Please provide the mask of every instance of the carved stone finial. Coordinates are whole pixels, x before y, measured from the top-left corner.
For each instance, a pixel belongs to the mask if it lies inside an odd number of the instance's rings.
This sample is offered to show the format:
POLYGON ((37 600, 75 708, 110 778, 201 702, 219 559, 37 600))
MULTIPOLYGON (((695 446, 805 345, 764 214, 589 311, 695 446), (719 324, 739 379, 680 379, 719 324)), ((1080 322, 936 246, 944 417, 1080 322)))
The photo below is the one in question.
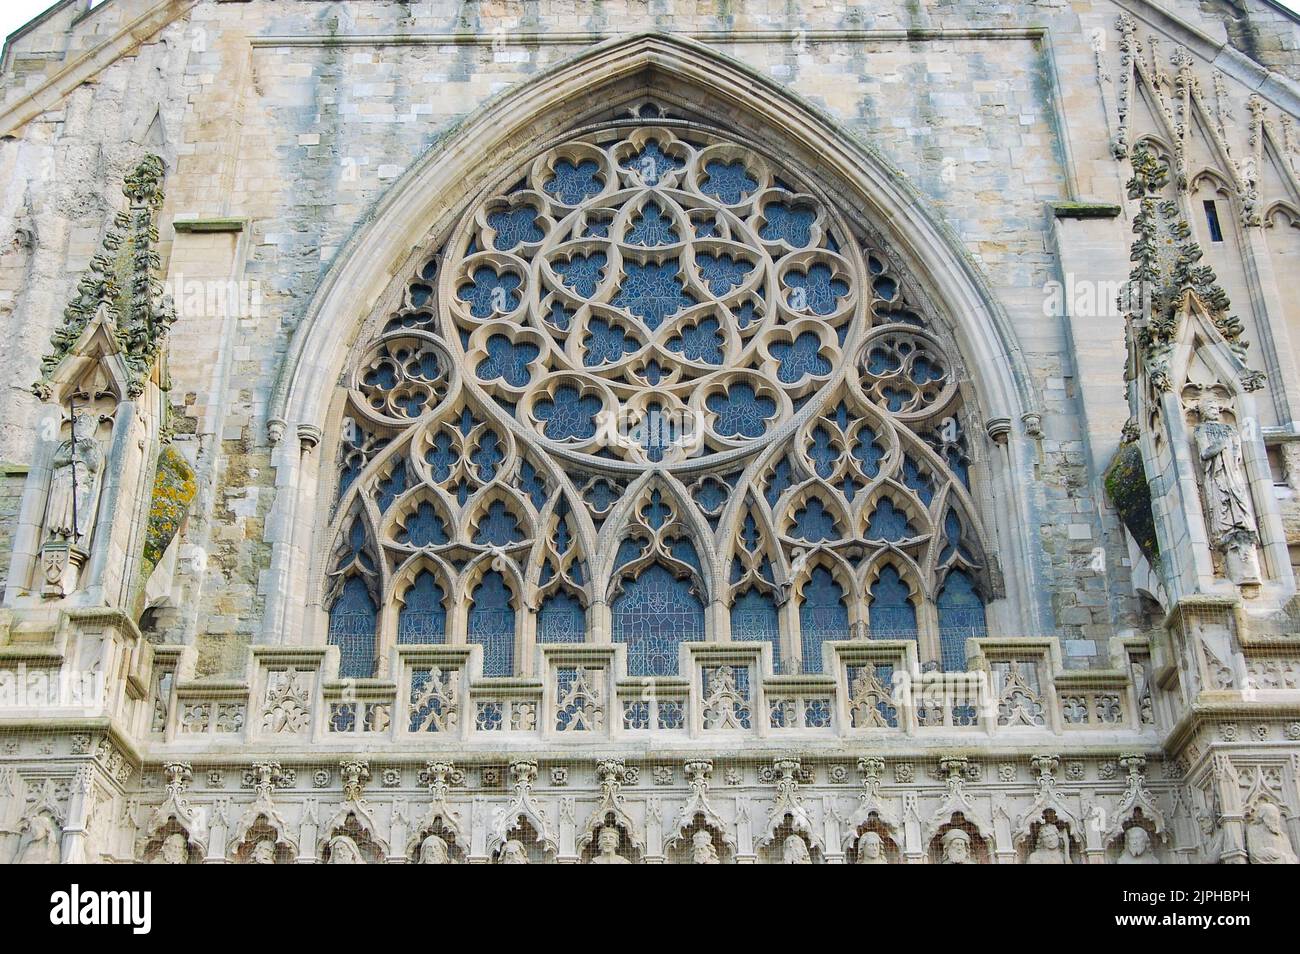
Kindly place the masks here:
POLYGON ((367 760, 356 759, 340 761, 340 774, 342 779, 344 797, 346 801, 362 801, 365 782, 371 778, 367 760))

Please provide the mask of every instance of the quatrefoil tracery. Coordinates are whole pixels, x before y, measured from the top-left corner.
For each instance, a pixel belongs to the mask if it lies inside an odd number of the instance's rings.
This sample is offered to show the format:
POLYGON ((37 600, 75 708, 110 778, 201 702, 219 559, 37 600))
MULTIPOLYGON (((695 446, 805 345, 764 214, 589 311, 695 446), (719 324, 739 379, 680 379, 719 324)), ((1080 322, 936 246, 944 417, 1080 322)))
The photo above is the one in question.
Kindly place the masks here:
POLYGON ((548 441, 591 455, 601 448, 616 458, 667 463, 761 441, 794 413, 794 403, 829 382, 863 309, 857 289, 866 284, 856 249, 842 250, 833 237, 849 235, 817 198, 788 184, 754 151, 697 133, 688 141, 668 128, 640 127, 627 132, 595 134, 551 150, 535 160, 521 181, 473 209, 450 245, 442 282, 448 337, 465 343, 466 366, 489 394, 514 408, 518 420, 548 441), (663 441, 633 433, 658 419, 689 432, 663 441))

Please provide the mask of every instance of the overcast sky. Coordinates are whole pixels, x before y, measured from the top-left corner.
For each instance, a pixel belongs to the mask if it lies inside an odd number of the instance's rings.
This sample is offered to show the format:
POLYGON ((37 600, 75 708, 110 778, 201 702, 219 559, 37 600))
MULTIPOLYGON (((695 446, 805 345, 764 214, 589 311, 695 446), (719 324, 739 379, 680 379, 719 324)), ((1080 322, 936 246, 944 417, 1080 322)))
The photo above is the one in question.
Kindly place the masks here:
MULTIPOLYGON (((11 33, 52 5, 51 0, 0 0, 0 37, 6 37, 11 33)), ((1280 0, 1284 5, 1296 10, 1300 10, 1300 0, 1280 0)), ((107 0, 97 0, 97 2, 107 2, 107 0)))

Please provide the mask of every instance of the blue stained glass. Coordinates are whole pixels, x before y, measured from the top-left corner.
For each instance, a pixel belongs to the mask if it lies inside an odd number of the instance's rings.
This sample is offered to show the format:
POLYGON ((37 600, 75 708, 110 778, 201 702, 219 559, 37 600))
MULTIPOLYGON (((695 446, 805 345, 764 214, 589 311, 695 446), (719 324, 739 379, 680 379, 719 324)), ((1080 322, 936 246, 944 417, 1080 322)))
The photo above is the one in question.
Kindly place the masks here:
POLYGON ((642 377, 652 386, 657 386, 664 374, 664 370, 655 359, 650 359, 638 375, 642 377))
POLYGON ((577 598, 566 592, 559 591, 546 598, 541 604, 538 614, 538 641, 548 643, 580 643, 585 641, 585 611, 577 598))
POLYGON ((954 571, 948 575, 936 602, 939 622, 941 663, 945 671, 961 671, 965 669, 966 661, 965 641, 969 638, 987 636, 984 603, 971 578, 963 571, 954 571))
POLYGON ((594 367, 607 363, 618 362, 624 354, 636 351, 640 346, 639 342, 627 334, 623 328, 599 318, 592 318, 588 325, 588 333, 583 341, 584 350, 583 363, 585 367, 594 367))
POLYGON ((892 500, 886 497, 881 499, 869 519, 866 534, 867 539, 895 542, 915 536, 916 532, 910 524, 906 513, 896 507, 892 500))
POLYGON ((596 416, 601 409, 601 401, 595 396, 581 397, 577 389, 570 386, 561 386, 556 390, 554 398, 543 398, 534 405, 533 413, 538 420, 544 422, 543 433, 549 439, 558 441, 574 439, 583 440, 590 438, 596 433, 596 416))
POLYGON ((703 571, 696 549, 689 539, 683 538, 676 538, 670 542, 670 552, 673 557, 690 566, 702 575, 703 571))
POLYGON ((340 649, 339 675, 343 678, 369 678, 374 672, 375 656, 376 606, 364 581, 359 576, 351 576, 346 581, 330 608, 328 643, 340 649))
POLYGON ((538 210, 531 206, 523 206, 515 209, 495 211, 487 216, 488 224, 496 233, 493 243, 495 248, 500 251, 507 251, 525 242, 530 243, 540 242, 546 234, 536 225, 539 214, 538 210))
POLYGON ((512 595, 501 573, 494 570, 486 573, 474 591, 468 617, 468 642, 483 645, 483 673, 487 676, 507 676, 513 674, 513 664, 515 633, 515 612, 511 604, 512 595))
POLYGON ((664 411, 662 404, 658 402, 647 403, 644 415, 638 424, 639 444, 646 449, 647 457, 651 462, 657 462, 663 459, 664 452, 673 445, 677 438, 673 430, 673 421, 664 411))
POLYGON ((656 202, 651 201, 646 203, 639 214, 633 218, 625 239, 628 244, 645 247, 653 247, 673 244, 680 240, 672 218, 664 213, 656 202))
POLYGON ((720 332, 720 326, 717 318, 709 317, 693 326, 683 328, 679 334, 668 341, 666 345, 668 350, 681 353, 687 360, 704 362, 715 365, 722 363, 724 340, 720 332))
POLYGON ((393 389, 398 381, 396 369, 389 361, 386 360, 366 372, 363 381, 367 386, 385 391, 393 389))
POLYGON ((535 507, 540 509, 549 498, 543 478, 534 466, 529 461, 525 460, 520 464, 519 477, 519 488, 529 496, 535 507))
POLYGON ((759 234, 761 238, 767 241, 784 241, 791 246, 797 248, 808 246, 811 242, 811 227, 816 217, 815 210, 786 203, 771 203, 763 207, 765 223, 759 234))
POLYGON ((722 296, 743 283, 745 278, 754 268, 753 263, 735 257, 729 254, 718 255, 705 252, 696 252, 696 262, 700 276, 715 296, 722 296))
POLYGON ((869 426, 864 425, 858 432, 857 441, 851 455, 860 462, 862 472, 866 477, 874 479, 879 473, 880 463, 885 455, 885 449, 878 441, 878 437, 869 426))
POLYGON ((928 382, 941 379, 944 374, 943 369, 925 356, 918 356, 913 362, 910 375, 913 382, 919 386, 923 386, 928 382))
POLYGON ((630 676, 664 676, 677 674, 678 666, 678 647, 682 642, 704 640, 704 610, 686 580, 677 579, 664 566, 653 564, 642 571, 636 578, 625 582, 622 592, 612 605, 612 622, 613 640, 627 644, 627 669, 630 676))
POLYGON ((517 291, 521 283, 521 277, 507 272, 499 273, 490 266, 482 265, 475 269, 471 281, 461 286, 456 293, 460 300, 470 303, 471 314, 477 318, 487 318, 496 313, 507 313, 517 308, 521 299, 517 291))
POLYGON ((933 483, 930 475, 923 473, 913 459, 905 456, 903 464, 903 483, 918 494, 919 498, 928 506, 933 497, 933 483))
POLYGON ((812 433, 810 445, 807 450, 808 455, 814 465, 814 471, 819 477, 826 479, 830 477, 834 471, 835 465, 840 455, 840 449, 834 444, 832 435, 825 427, 817 426, 812 433))
POLYGON ((684 282, 680 275, 680 266, 677 258, 661 263, 645 263, 628 262, 624 264, 624 276, 617 296, 611 301, 614 306, 624 308, 642 320, 650 330, 655 330, 668 318, 696 302, 693 296, 684 290, 684 282))
POLYGON ((725 204, 737 204, 757 188, 757 181, 751 178, 740 159, 729 163, 718 160, 712 160, 706 164, 705 169, 707 177, 700 189, 704 194, 714 196, 725 204))
POLYGON ((508 510, 503 501, 497 500, 490 504, 485 515, 481 518, 473 540, 475 544, 483 546, 497 546, 501 547, 524 540, 525 536, 515 515, 508 510))
POLYGON ((771 345, 770 352, 780 363, 778 378, 782 383, 792 384, 809 375, 818 376, 829 374, 831 370, 831 363, 820 355, 821 342, 819 337, 812 332, 803 332, 797 336, 793 343, 778 342, 771 345))
POLYGON ((835 517, 818 498, 811 498, 802 508, 796 511, 791 529, 791 535, 814 543, 822 541, 838 539, 840 535, 835 525, 835 517))
POLYGON ((838 300, 849 293, 849 284, 841 279, 835 278, 829 266, 819 263, 811 266, 806 273, 791 271, 785 277, 785 283, 794 290, 788 298, 791 307, 798 311, 808 311, 820 315, 829 315, 836 310, 838 300))
POLYGON ((891 565, 885 565, 871 589, 871 601, 869 607, 869 627, 872 638, 917 638, 917 621, 915 605, 909 600, 909 588, 903 581, 897 569, 891 565))
POLYGON ((505 335, 491 335, 487 342, 487 357, 480 362, 476 369, 477 376, 482 380, 504 379, 512 387, 524 387, 529 381, 528 364, 538 357, 540 350, 537 346, 527 342, 513 343, 505 335))
POLYGON ((744 329, 761 319, 757 307, 753 300, 748 300, 732 308, 732 312, 739 328, 744 329))
POLYGON ((664 501, 661 491, 656 489, 651 492, 650 499, 646 506, 642 508, 641 515, 652 528, 657 530, 664 526, 673 516, 673 508, 664 501))
POLYGON ((591 214, 588 219, 583 232, 583 237, 607 238, 612 224, 612 219, 605 215, 595 214, 591 214))
POLYGON ((429 501, 421 501, 415 511, 406 517, 405 525, 398 528, 395 534, 396 542, 418 548, 434 545, 445 545, 448 541, 447 526, 429 501))
POLYGON ((874 279, 873 288, 878 297, 887 301, 891 300, 897 295, 897 283, 894 279, 884 276, 874 279))
POLYGON ((336 571, 344 569, 355 562, 368 571, 373 571, 375 567, 372 559, 366 548, 367 534, 363 521, 357 516, 350 525, 347 536, 347 544, 334 567, 336 571))
POLYGON ((644 185, 654 187, 665 174, 683 168, 685 161, 664 153, 658 141, 648 140, 640 152, 628 159, 622 164, 623 168, 636 171, 644 185))
POLYGON ((562 331, 567 331, 574 313, 567 309, 562 302, 556 300, 551 303, 550 309, 545 315, 545 319, 547 323, 562 331))
POLYGON ((946 543, 939 557, 939 564, 945 563, 954 552, 970 560, 970 555, 961 544, 963 533, 963 526, 955 510, 949 508, 945 516, 943 528, 946 543))
POLYGON ((485 482, 491 481, 496 475, 498 466, 504 458, 504 452, 502 440, 494 431, 485 430, 480 437, 476 448, 470 455, 471 461, 476 467, 479 479, 485 482))
POLYGON ((609 510, 621 495, 621 489, 604 479, 597 479, 584 493, 584 498, 595 511, 602 514, 609 510))
POLYGON ((711 515, 717 513, 729 497, 729 490, 722 482, 710 477, 705 479, 694 491, 694 497, 697 502, 706 513, 711 515))
POLYGON ((897 371, 901 366, 901 362, 898 356, 890 349, 878 347, 871 350, 867 357, 867 371, 874 375, 886 375, 897 371))
POLYGON ((741 528, 739 540, 744 550, 750 553, 757 552, 760 540, 760 535, 757 522, 752 513, 747 512, 741 528))
POLYGON ((799 610, 803 672, 810 673, 822 671, 822 644, 829 640, 842 640, 848 638, 848 615, 842 587, 835 581, 830 571, 820 566, 815 568, 803 589, 803 599, 799 610))
POLYGON ((770 506, 775 506, 781 494, 793 484, 793 471, 788 458, 781 458, 775 466, 764 496, 770 506))
POLYGON ((774 672, 781 672, 781 647, 778 614, 775 603, 771 596, 750 588, 735 600, 730 612, 732 639, 739 641, 766 641, 771 643, 774 672))
POLYGON ((452 436, 443 432, 438 432, 431 441, 429 449, 425 453, 425 459, 430 465, 434 481, 440 483, 447 479, 459 458, 452 436))
POLYGON ((621 568, 641 556, 644 550, 644 544, 641 540, 634 538, 628 538, 621 541, 614 561, 615 569, 621 568))
POLYGON ((706 401, 706 406, 718 416, 713 428, 722 436, 739 436, 753 438, 763 435, 768 420, 775 414, 777 405, 773 399, 758 395, 751 385, 738 381, 726 391, 712 395, 706 401))
POLYGON ((909 391, 897 389, 891 386, 885 386, 881 392, 883 399, 884 397, 886 407, 892 412, 896 412, 902 409, 907 402, 914 396, 909 391))
POLYGON ((446 642, 446 612, 444 604, 445 594, 430 571, 422 569, 404 593, 404 604, 399 612, 397 642, 401 644, 441 644, 446 642))
POLYGON ((593 295, 601 280, 608 261, 606 253, 597 251, 589 254, 575 254, 566 261, 555 260, 552 264, 552 269, 560 277, 564 284, 580 297, 589 298, 593 295))
POLYGON ((440 375, 440 366, 436 354, 431 351, 419 351, 412 354, 402 356, 407 358, 403 367, 406 375, 411 378, 432 381, 440 375))
POLYGON ((407 473, 405 461, 399 459, 388 475, 377 483, 376 503, 381 512, 386 511, 396 497, 400 496, 407 487, 407 473))
POLYGON ((565 159, 555 163, 553 177, 544 184, 545 191, 554 196, 567 205, 578 205, 589 196, 598 195, 603 187, 597 162, 589 159, 575 162, 565 159))

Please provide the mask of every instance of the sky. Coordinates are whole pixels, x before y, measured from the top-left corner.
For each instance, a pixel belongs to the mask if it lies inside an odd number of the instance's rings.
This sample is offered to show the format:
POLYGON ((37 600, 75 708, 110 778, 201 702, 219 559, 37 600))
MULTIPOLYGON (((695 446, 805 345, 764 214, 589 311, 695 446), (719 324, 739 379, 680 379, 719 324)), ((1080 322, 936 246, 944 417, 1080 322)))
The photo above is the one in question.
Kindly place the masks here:
MULTIPOLYGON (((0 0, 0 37, 5 37, 39 14, 50 6, 54 0, 0 0)), ((1278 0, 1284 5, 1294 10, 1300 10, 1300 0, 1278 0)), ((111 2, 111 0, 96 0, 96 2, 111 2)), ((1180 0, 1189 3, 1194 0, 1180 0)))

